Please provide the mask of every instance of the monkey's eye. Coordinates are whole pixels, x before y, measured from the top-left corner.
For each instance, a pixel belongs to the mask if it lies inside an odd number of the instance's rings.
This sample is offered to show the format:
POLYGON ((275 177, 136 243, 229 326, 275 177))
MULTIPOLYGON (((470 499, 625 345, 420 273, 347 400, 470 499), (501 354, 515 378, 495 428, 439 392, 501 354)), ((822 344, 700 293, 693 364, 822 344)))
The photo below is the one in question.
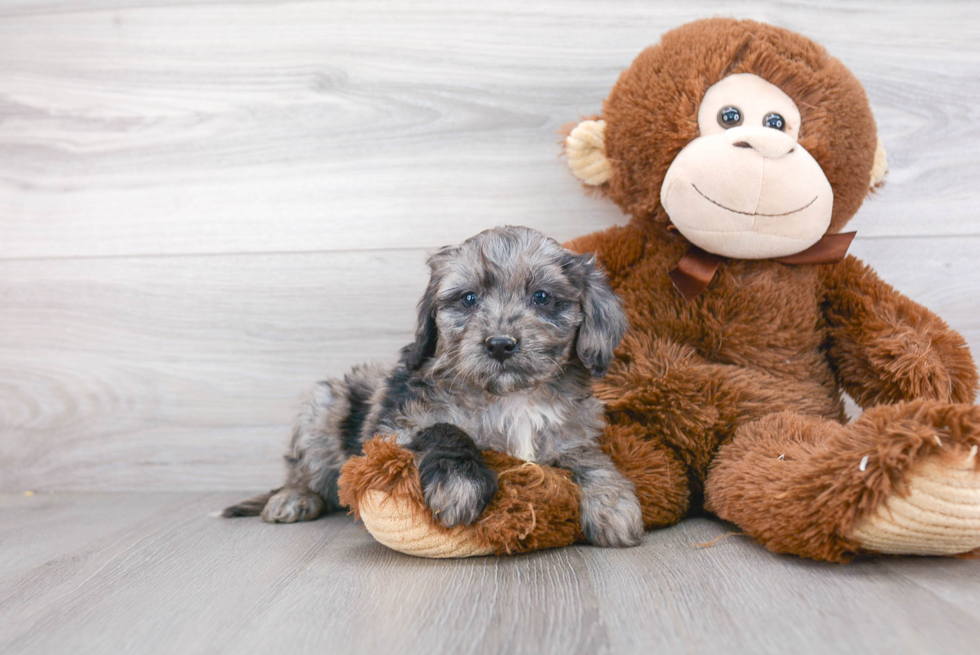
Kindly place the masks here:
POLYGON ((539 305, 546 305, 550 303, 551 299, 551 295, 546 292, 547 291, 539 290, 533 294, 533 300, 534 304, 539 305))
POLYGON ((780 114, 772 112, 766 115, 763 120, 763 126, 783 131, 785 127, 785 120, 780 114))
POLYGON ((465 307, 473 307, 476 303, 478 299, 477 295, 472 292, 466 292, 461 296, 460 300, 461 304, 465 307))
POLYGON ((718 123, 725 129, 740 125, 743 121, 743 116, 740 110, 733 106, 728 106, 721 109, 718 114, 718 123))

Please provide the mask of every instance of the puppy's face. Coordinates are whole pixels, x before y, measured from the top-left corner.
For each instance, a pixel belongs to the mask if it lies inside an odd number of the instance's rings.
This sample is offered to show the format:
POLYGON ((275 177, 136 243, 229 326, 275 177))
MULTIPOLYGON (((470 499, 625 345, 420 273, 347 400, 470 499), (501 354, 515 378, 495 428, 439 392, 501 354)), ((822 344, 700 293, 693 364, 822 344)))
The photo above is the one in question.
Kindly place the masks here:
POLYGON ((574 255, 552 240, 529 228, 505 227, 486 231, 457 246, 445 248, 429 259, 432 275, 428 290, 420 303, 419 327, 414 351, 416 368, 429 359, 433 370, 442 371, 497 394, 526 389, 556 375, 575 357, 596 375, 603 374, 626 327, 620 305, 591 256, 574 255))

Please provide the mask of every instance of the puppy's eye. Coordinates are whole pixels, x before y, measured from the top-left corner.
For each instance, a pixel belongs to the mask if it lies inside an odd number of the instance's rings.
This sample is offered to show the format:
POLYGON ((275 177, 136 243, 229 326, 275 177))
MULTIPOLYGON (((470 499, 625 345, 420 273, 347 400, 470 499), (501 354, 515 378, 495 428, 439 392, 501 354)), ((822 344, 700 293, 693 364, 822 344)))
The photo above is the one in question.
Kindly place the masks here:
POLYGON ((465 307, 473 307, 476 303, 478 299, 476 294, 472 292, 466 292, 461 296, 460 300, 461 304, 465 307))
POLYGON ((551 295, 546 292, 542 290, 539 290, 534 293, 532 298, 535 305, 548 305, 551 301, 551 295))
POLYGON ((785 121, 783 117, 777 113, 773 112, 766 115, 762 122, 764 126, 782 131, 785 127, 785 121))
POLYGON ((743 121, 743 116, 741 112, 737 107, 731 106, 726 106, 719 111, 717 119, 719 124, 726 129, 740 125, 743 121))

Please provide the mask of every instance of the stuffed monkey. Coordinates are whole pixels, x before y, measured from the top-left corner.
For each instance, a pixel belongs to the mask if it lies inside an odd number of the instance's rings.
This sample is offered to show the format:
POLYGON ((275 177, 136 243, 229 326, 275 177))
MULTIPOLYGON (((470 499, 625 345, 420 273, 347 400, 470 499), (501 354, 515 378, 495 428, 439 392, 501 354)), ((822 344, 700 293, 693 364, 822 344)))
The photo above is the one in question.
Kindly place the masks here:
MULTIPOLYGON (((597 253, 627 311, 631 327, 606 378, 596 382, 595 392, 608 408, 604 447, 636 488, 647 529, 668 526, 704 509, 733 523, 774 552, 836 562, 871 553, 954 555, 980 549, 980 408, 973 405, 979 378, 965 340, 935 315, 882 282, 871 268, 845 253, 853 235, 841 232, 865 199, 882 182, 887 162, 864 90, 851 73, 819 45, 793 32, 752 21, 710 19, 683 25, 640 54, 614 85, 600 116, 580 123, 568 134, 565 151, 574 174, 627 212, 630 224, 573 240, 568 247, 597 253), (848 423, 841 393, 853 397, 865 412, 848 423)), ((402 551, 435 556, 525 551, 577 541, 574 484, 560 473, 497 458, 502 483, 497 498, 474 525, 447 531, 426 512, 410 457, 379 441, 344 471, 343 497, 378 539, 402 551)))

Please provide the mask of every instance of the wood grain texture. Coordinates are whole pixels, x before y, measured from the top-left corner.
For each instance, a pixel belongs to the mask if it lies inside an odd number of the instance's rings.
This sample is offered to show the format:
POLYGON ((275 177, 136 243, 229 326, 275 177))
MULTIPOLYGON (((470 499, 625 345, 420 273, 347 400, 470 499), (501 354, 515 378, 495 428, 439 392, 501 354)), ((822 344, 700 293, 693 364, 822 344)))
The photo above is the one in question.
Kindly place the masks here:
POLYGON ((729 534, 726 525, 700 518, 648 535, 639 548, 618 550, 577 547, 516 557, 444 561, 409 558, 378 545, 346 515, 298 525, 267 525, 256 519, 220 520, 207 515, 237 495, 172 493, 160 494, 56 494, 52 496, 0 497, 0 540, 19 533, 43 550, 59 543, 58 556, 31 557, 21 565, 0 569, 0 653, 117 653, 470 653, 559 654, 598 653, 926 653, 961 654, 975 652, 976 602, 980 571, 976 561, 922 559, 859 562, 848 566, 820 564, 772 555, 742 537, 730 536, 707 548, 698 545, 729 534), (106 527, 100 535, 90 530, 92 522, 106 527))
MULTIPOLYGON (((326 375, 341 375, 353 364, 367 359, 391 360, 412 337, 415 305, 427 281, 423 250, 311 254, 108 258, 0 261, 0 443, 0 490, 235 489, 278 485, 282 471, 280 459, 297 399, 308 385, 326 375)), ((916 300, 940 312, 953 327, 966 335, 975 350, 980 348, 980 318, 975 310, 980 291, 980 238, 858 239, 852 250, 876 267, 883 277, 916 300)))
POLYGON ((864 235, 976 235, 980 201, 972 190, 980 173, 980 143, 980 4, 964 2, 623 2, 612 8, 590 2, 390 2, 155 3, 88 0, 82 4, 5 2, 0 5, 0 256, 20 258, 109 255, 312 251, 439 246, 498 223, 529 224, 563 239, 623 220, 617 209, 599 200, 585 198, 558 156, 556 128, 597 110, 620 71, 662 32, 686 21, 723 12, 769 21, 810 35, 850 66, 866 86, 890 154, 889 187, 856 223, 864 235))
POLYGON ((297 399, 306 387, 329 373, 338 375, 364 359, 393 359, 414 332, 415 305, 427 278, 423 251, 165 258, 131 258, 0 261, 0 428, 5 436, 0 442, 0 489, 233 489, 275 483, 282 471, 281 458, 297 399))
MULTIPOLYGON (((231 489, 278 483, 280 455, 297 396, 316 378, 340 374, 358 360, 392 357, 411 335, 414 304, 425 283, 424 252, 500 223, 526 223, 563 239, 624 220, 608 201, 585 197, 557 155, 556 126, 597 110, 621 68, 665 29, 719 11, 719 4, 627 2, 610 9, 593 3, 324 2, 178 3, 108 0, 73 3, 2 1, 0 5, 0 443, 0 490, 231 489)), ((889 185, 859 212, 855 250, 901 290, 936 310, 976 346, 980 340, 975 308, 980 294, 976 191, 979 151, 977 6, 966 3, 825 3, 739 2, 723 9, 799 30, 826 44, 865 82, 891 155, 889 185)))

